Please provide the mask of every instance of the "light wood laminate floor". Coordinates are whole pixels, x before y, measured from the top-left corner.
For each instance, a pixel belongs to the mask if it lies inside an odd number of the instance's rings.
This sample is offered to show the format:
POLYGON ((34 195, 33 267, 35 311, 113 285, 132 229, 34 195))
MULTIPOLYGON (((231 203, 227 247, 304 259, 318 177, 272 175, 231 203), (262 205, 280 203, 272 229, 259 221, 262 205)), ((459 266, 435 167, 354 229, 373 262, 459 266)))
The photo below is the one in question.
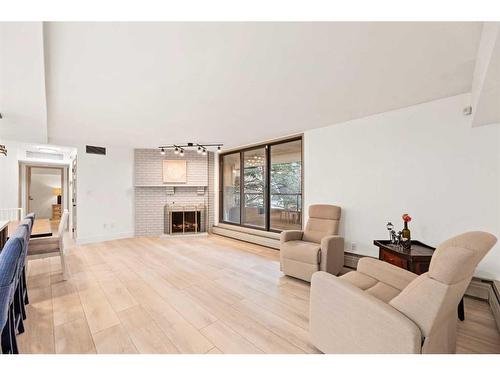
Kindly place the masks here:
MULTIPOLYGON (((27 308, 26 332, 18 337, 21 352, 26 353, 318 353, 308 340, 309 284, 282 275, 279 269, 279 253, 274 250, 217 236, 205 238, 177 238, 173 239, 135 238, 72 247, 67 258, 71 279, 62 282, 58 257, 28 261, 28 278, 30 302, 27 308)), ((466 320, 459 325, 457 352, 462 353, 500 353, 500 337, 487 302, 467 298, 465 302, 466 320)))

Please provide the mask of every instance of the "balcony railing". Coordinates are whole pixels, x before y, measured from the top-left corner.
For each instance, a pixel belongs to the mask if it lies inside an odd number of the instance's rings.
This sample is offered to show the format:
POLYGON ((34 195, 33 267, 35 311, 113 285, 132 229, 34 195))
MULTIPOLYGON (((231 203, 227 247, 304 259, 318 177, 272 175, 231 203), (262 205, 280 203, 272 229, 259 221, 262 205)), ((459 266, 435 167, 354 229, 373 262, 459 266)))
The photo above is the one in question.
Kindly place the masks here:
MULTIPOLYGON (((271 209, 279 209, 289 211, 301 211, 301 201, 302 193, 271 193, 271 209), (272 199, 275 197, 280 197, 277 199, 272 199)), ((264 207, 264 193, 244 193, 245 199, 245 207, 264 207)))

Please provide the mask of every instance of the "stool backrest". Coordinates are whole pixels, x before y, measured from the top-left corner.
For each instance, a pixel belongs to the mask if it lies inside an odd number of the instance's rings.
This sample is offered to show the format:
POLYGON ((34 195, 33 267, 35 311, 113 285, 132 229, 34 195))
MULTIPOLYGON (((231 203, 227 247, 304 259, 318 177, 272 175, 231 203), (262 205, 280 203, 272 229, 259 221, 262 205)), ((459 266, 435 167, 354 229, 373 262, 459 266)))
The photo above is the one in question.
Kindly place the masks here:
POLYGON ((25 226, 27 228, 29 237, 31 236, 31 234, 33 226, 33 221, 31 219, 27 218, 26 218, 21 221, 20 225, 25 226))
POLYGON ((32 223, 33 224, 35 220, 35 213, 30 213, 24 218, 29 219, 30 219, 32 223))
POLYGON ((16 237, 11 237, 5 244, 1 253, 0 254, 0 332, 3 328, 7 320, 8 311, 13 299, 16 283, 18 276, 18 263, 22 253, 22 242, 20 238, 16 237))
POLYGON ((23 240, 19 237, 11 236, 7 242, 6 242, 0 255, 0 286, 5 286, 11 284, 14 280, 17 273, 17 267, 19 259, 22 253, 23 247, 23 240))
POLYGON ((29 240, 31 231, 28 228, 30 221, 25 219, 17 228, 13 235, 11 237, 20 239, 22 244, 22 252, 20 258, 21 258, 18 264, 19 273, 25 264, 26 258, 28 251, 29 240))

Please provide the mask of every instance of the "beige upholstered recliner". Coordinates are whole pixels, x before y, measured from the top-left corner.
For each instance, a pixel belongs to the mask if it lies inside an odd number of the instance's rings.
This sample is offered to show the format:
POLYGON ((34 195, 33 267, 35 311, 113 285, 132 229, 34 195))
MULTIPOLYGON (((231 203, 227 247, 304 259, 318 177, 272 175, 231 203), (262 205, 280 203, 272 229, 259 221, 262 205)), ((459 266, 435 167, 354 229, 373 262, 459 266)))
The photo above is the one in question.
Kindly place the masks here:
POLYGON ((336 275, 340 272, 344 264, 344 241, 342 237, 338 236, 338 230, 341 213, 341 207, 330 205, 311 205, 309 208, 309 219, 304 231, 296 230, 282 231, 280 238, 280 269, 287 275, 308 281, 310 281, 313 273, 320 270, 336 275))
POLYGON ((483 232, 468 232, 445 241, 435 251, 431 260, 429 271, 419 276, 407 271, 373 258, 363 258, 359 261, 357 270, 338 277, 322 272, 313 275, 311 286, 310 305, 310 339, 317 348, 326 353, 456 353, 457 306, 470 282, 476 266, 497 241, 496 236, 483 232))

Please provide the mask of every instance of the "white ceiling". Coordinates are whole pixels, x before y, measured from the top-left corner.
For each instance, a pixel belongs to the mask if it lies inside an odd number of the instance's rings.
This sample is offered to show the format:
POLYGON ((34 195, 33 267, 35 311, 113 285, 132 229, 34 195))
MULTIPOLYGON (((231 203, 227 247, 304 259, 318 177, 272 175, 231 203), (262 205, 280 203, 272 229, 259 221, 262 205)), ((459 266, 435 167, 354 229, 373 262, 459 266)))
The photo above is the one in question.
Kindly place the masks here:
POLYGON ((0 22, 0 112, 3 117, 0 121, 0 139, 21 140, 27 142, 47 142, 47 106, 45 92, 44 52, 43 45, 43 27, 42 22, 26 22, 22 23, 0 22))
POLYGON ((470 91, 473 71, 482 25, 478 23, 445 23, 44 23, 48 126, 49 140, 60 144, 91 143, 99 145, 126 145, 136 147, 149 147, 167 143, 193 142, 223 142, 229 147, 252 143, 470 91))

